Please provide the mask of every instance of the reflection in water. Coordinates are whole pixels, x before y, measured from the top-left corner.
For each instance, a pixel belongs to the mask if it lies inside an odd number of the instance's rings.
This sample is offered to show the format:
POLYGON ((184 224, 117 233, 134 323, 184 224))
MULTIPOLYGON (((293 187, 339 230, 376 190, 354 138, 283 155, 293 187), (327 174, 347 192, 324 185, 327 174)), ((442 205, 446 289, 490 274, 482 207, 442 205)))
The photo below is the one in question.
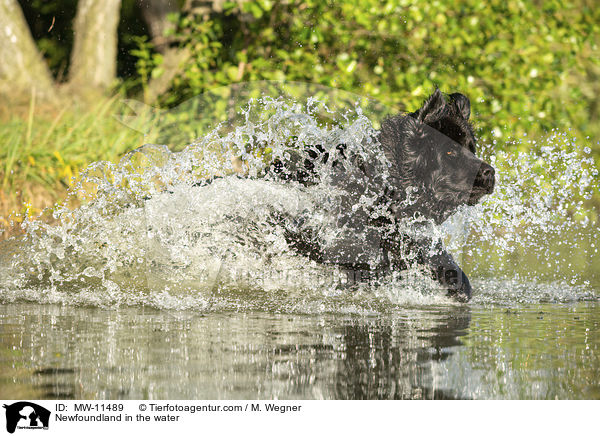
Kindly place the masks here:
POLYGON ((132 399, 204 398, 208 399, 297 398, 340 398, 355 399, 378 398, 453 398, 452 389, 437 390, 432 378, 432 364, 448 357, 469 325, 469 309, 460 307, 437 310, 407 310, 385 319, 354 317, 276 315, 260 313, 201 314, 149 310, 141 308, 123 308, 112 310, 18 304, 11 304, 0 308, 0 397, 132 399))
POLYGON ((592 303, 546 304, 513 307, 446 307, 397 308, 391 313, 369 316, 330 314, 316 315, 224 312, 203 314, 196 312, 155 310, 141 307, 106 309, 14 303, 0 307, 0 398, 161 399, 402 399, 499 398, 527 399, 566 398, 600 399, 600 305, 592 303))
POLYGON ((460 345, 459 336, 464 335, 469 326, 470 312, 468 308, 454 308, 447 313, 431 311, 413 311, 414 320, 408 317, 392 323, 382 321, 370 323, 365 323, 360 320, 351 321, 342 328, 341 343, 343 350, 342 358, 338 360, 335 385, 335 398, 354 399, 450 399, 457 398, 451 390, 437 389, 433 379, 432 364, 446 359, 452 352, 451 347, 460 345))

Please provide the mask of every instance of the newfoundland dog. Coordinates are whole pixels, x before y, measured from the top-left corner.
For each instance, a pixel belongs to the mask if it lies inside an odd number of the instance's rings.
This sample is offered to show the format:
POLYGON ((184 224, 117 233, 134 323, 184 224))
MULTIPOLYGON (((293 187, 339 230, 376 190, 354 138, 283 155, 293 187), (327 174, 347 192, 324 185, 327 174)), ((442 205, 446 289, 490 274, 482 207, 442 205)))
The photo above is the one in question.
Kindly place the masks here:
POLYGON ((493 192, 495 181, 495 169, 476 156, 476 140, 470 121, 470 101, 464 94, 456 93, 446 96, 438 88, 416 112, 391 117, 385 120, 371 145, 376 158, 370 159, 369 154, 359 153, 343 144, 329 150, 319 145, 307 147, 299 152, 295 159, 277 159, 270 165, 267 176, 281 181, 293 180, 307 186, 313 186, 323 183, 323 165, 328 164, 327 183, 341 193, 338 204, 339 218, 336 224, 340 229, 338 240, 326 242, 315 233, 324 230, 305 225, 302 219, 295 219, 286 231, 287 242, 298 252, 318 262, 336 264, 346 269, 351 280, 364 281, 378 273, 405 269, 414 263, 422 266, 459 301, 467 301, 471 298, 472 288, 466 275, 438 239, 431 234, 432 227, 426 222, 442 223, 462 205, 474 205, 485 195, 493 192), (384 161, 384 170, 373 161, 384 161))

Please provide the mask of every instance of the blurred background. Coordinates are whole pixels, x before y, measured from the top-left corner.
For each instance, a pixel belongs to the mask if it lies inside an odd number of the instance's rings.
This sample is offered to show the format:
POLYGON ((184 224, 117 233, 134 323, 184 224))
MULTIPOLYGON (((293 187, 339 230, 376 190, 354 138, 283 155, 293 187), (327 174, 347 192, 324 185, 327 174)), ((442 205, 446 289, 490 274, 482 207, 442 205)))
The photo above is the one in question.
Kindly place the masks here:
POLYGON ((556 133, 569 135, 572 141, 561 141, 562 147, 586 150, 600 163, 600 52, 600 10, 593 0, 555 1, 407 1, 340 0, 336 1, 204 0, 5 0, 0 3, 0 177, 0 228, 8 229, 28 215, 36 214, 62 197, 81 169, 95 160, 118 160, 124 153, 152 140, 119 122, 124 99, 134 99, 159 109, 172 109, 207 91, 237 83, 262 80, 300 81, 332 87, 374 99, 398 111, 415 109, 438 85, 446 93, 461 91, 471 98, 474 124, 481 142, 502 150, 535 152, 543 140, 556 133))

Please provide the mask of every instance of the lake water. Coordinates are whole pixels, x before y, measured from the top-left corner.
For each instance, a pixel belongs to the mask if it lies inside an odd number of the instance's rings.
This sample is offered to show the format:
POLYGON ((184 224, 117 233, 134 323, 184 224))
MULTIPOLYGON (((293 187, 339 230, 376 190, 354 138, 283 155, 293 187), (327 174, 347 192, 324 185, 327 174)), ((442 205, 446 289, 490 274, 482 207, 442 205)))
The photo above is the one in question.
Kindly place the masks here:
POLYGON ((478 305, 395 308, 379 315, 355 316, 333 313, 310 315, 249 312, 200 313, 133 307, 107 309, 21 303, 6 304, 0 307, 0 398, 69 399, 475 399, 600 399, 600 306, 596 301, 565 304, 514 305, 510 307, 487 307, 478 305))

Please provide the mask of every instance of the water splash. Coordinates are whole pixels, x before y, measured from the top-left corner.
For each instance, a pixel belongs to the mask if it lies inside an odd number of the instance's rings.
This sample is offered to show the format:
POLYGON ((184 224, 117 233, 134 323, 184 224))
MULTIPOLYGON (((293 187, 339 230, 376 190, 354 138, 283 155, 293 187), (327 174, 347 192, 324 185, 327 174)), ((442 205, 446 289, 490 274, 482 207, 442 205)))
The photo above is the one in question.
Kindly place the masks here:
MULTIPOLYGON (((600 284, 598 273, 600 266, 598 262, 598 211, 590 206, 593 195, 598 193, 598 171, 588 149, 567 134, 554 132, 542 141, 529 141, 530 152, 512 152, 497 150, 491 157, 491 164, 497 168, 497 188, 494 194, 464 214, 463 220, 471 223, 471 234, 463 246, 463 253, 482 277, 492 277, 510 280, 517 279, 522 283, 541 282, 539 291, 541 300, 548 294, 544 284, 552 283, 556 289, 564 289, 552 293, 559 300, 568 299, 569 289, 580 299, 586 294, 583 288, 597 288, 600 284)), ((509 148, 517 148, 521 143, 513 141, 509 148)))
MULTIPOLYGON (((288 246, 284 232, 299 223, 313 229, 321 244, 340 239, 340 231, 349 231, 360 248, 372 243, 369 228, 340 227, 340 213, 345 205, 339 203, 335 183, 331 182, 331 161, 315 167, 320 183, 308 187, 294 182, 283 183, 263 177, 267 163, 277 158, 290 159, 298 146, 320 145, 328 151, 343 143, 358 156, 376 166, 385 184, 387 167, 378 145, 372 119, 382 111, 365 111, 362 101, 343 110, 311 97, 304 100, 279 98, 251 99, 230 121, 222 122, 178 153, 163 145, 147 145, 125 156, 119 163, 98 162, 89 166, 64 202, 50 210, 56 223, 47 225, 41 218, 25 222, 26 236, 5 244, 1 261, 0 300, 6 302, 21 300, 70 304, 115 305, 147 305, 167 309, 230 310, 260 310, 309 313, 338 312, 377 313, 398 305, 452 304, 433 282, 416 269, 379 278, 347 290, 344 272, 331 265, 318 264, 298 254, 288 246)), ((553 134, 527 154, 486 149, 499 176, 495 193, 478 206, 461 210, 442 226, 427 228, 445 241, 462 266, 476 279, 474 303, 499 304, 594 299, 597 282, 596 212, 586 204, 597 187, 598 173, 588 152, 566 135, 553 134)), ((376 193, 366 190, 347 214, 360 214, 372 206, 376 193)))

